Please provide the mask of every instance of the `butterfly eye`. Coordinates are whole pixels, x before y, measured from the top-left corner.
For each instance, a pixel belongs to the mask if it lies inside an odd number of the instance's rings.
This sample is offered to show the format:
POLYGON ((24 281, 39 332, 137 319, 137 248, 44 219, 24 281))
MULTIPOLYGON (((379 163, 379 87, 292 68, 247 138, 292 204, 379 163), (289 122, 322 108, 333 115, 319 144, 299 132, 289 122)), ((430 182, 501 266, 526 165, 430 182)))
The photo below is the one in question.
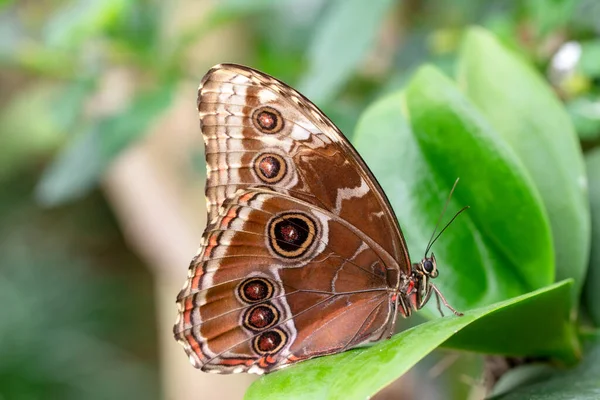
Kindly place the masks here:
POLYGON ((433 262, 431 260, 427 260, 423 262, 423 270, 428 274, 430 274, 435 270, 433 262))

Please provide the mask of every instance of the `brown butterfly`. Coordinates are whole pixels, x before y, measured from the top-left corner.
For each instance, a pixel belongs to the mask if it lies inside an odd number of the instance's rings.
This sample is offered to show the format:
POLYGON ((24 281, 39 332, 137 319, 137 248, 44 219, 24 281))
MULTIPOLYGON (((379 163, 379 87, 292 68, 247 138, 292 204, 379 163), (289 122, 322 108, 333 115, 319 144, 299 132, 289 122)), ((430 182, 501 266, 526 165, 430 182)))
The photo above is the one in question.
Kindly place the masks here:
POLYGON ((251 68, 232 64, 214 66, 204 77, 198 90, 198 107, 206 154, 208 224, 198 253, 191 263, 187 281, 178 296, 179 315, 174 328, 174 336, 183 346, 193 365, 205 371, 221 373, 247 372, 262 374, 306 359, 344 351, 357 346, 392 336, 398 312, 405 317, 424 306, 434 292, 454 314, 461 315, 450 306, 430 280, 438 276, 435 257, 426 255, 419 263, 411 264, 406 244, 388 199, 361 157, 334 124, 308 99, 279 80, 251 68))

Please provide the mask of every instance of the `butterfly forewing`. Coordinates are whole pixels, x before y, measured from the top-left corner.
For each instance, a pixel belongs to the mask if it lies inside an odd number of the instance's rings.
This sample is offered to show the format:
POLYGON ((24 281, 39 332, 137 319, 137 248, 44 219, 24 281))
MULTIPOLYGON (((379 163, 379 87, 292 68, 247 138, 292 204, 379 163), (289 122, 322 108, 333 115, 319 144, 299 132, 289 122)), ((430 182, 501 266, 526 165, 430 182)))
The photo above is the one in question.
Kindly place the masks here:
POLYGON ((408 254, 394 215, 382 190, 358 154, 330 120, 311 102, 289 86, 261 72, 238 65, 224 64, 215 67, 206 74, 199 89, 198 99, 201 127, 206 147, 208 175, 206 189, 209 221, 217 215, 219 206, 239 189, 259 185, 266 186, 310 202, 335 214, 357 227, 374 240, 397 261, 406 274, 410 269, 408 254))

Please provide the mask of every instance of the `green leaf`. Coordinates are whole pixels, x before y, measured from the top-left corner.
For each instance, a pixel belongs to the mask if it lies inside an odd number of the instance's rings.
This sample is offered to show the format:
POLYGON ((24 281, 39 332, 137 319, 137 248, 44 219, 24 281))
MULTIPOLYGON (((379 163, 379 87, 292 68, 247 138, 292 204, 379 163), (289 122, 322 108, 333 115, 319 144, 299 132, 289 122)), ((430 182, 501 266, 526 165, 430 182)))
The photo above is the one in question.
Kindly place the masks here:
POLYGON ((390 9, 396 3, 392 0, 367 1, 359 0, 336 0, 330 4, 324 16, 318 22, 308 52, 309 67, 299 85, 298 89, 316 103, 324 103, 332 97, 342 86, 355 70, 366 54, 372 47, 380 30, 383 21, 390 9))
POLYGON ((406 89, 405 106, 417 147, 412 151, 422 159, 416 163, 411 160, 401 160, 400 175, 402 180, 415 182, 410 191, 420 204, 423 192, 432 191, 437 197, 437 211, 431 204, 408 211, 400 201, 395 201, 397 212, 402 215, 400 221, 413 219, 408 229, 425 229, 420 237, 428 237, 438 216, 445 197, 456 178, 460 176, 461 182, 451 201, 453 210, 465 205, 471 206, 461 224, 463 229, 452 226, 452 237, 442 239, 447 243, 442 247, 436 243, 435 252, 443 262, 440 274, 453 275, 455 284, 443 284, 444 293, 449 293, 453 301, 460 299, 468 306, 479 305, 501 300, 547 285, 553 281, 553 253, 548 224, 541 202, 521 164, 514 154, 450 80, 430 66, 419 70, 406 89), (430 225, 424 228, 423 221, 428 221, 430 225))
POLYGON ((589 199, 591 207, 592 235, 592 244, 590 262, 584 295, 584 302, 589 313, 596 326, 600 326, 600 149, 597 149, 586 156, 586 160, 589 183, 589 199))
POLYGON ((556 257, 556 279, 575 278, 575 297, 579 293, 585 274, 590 243, 589 209, 586 198, 586 179, 582 155, 572 124, 564 108, 540 75, 530 66, 504 47, 491 35, 482 29, 473 27, 467 34, 461 51, 458 76, 459 83, 472 101, 477 105, 495 129, 511 147, 518 156, 532 178, 540 194, 550 220, 556 257))
POLYGON ((460 207, 471 204, 472 208, 462 215, 433 246, 440 270, 437 285, 455 308, 464 309, 506 299, 548 284, 552 281, 552 251, 547 223, 544 219, 539 202, 531 194, 522 171, 508 149, 495 139, 492 130, 470 123, 478 114, 448 81, 437 73, 428 68, 419 73, 409 87, 407 95, 414 133, 402 115, 403 93, 397 93, 378 102, 365 112, 358 125, 354 139, 356 146, 382 185, 397 215, 410 251, 417 252, 418 260, 424 251, 454 179, 461 178, 447 213, 451 215, 460 207), (421 137, 429 135, 436 140, 427 151, 432 158, 426 158, 424 152, 417 142, 416 135, 421 137), (483 150, 478 142, 490 147, 483 150), (439 154, 431 154, 436 148, 439 154), (449 120, 453 113, 456 118, 449 120))
MULTIPOLYGON (((425 160, 401 109, 405 94, 398 92, 380 100, 367 109, 360 119, 353 139, 356 147, 382 186, 393 207, 406 240, 409 251, 415 252, 420 260, 448 194, 448 188, 441 184, 425 160)), ((501 299, 508 294, 519 295, 521 290, 511 290, 513 284, 503 288, 504 279, 498 280, 499 284, 495 284, 496 269, 503 267, 490 261, 477 228, 471 221, 468 211, 437 241, 433 249, 436 255, 440 272, 436 284, 455 308, 462 310, 480 304, 488 304, 501 299)), ((455 200, 449 207, 449 214, 458 208, 455 200)), ((464 181, 459 184, 458 192, 464 189, 464 181)))
POLYGON ((557 400, 569 399, 590 400, 597 400, 600 396, 600 334, 596 334, 591 341, 586 347, 585 356, 582 362, 574 368, 567 370, 555 368, 553 371, 544 370, 543 373, 544 380, 537 376, 533 383, 518 388, 491 398, 495 400, 509 400, 532 399, 557 400))
POLYGON ((150 125, 171 103, 175 85, 171 82, 166 82, 156 89, 139 95, 134 99, 129 107, 120 113, 100 120, 95 125, 89 126, 69 144, 44 173, 36 190, 36 194, 40 202, 48 206, 53 206, 82 196, 94 187, 111 161, 124 149, 147 132, 150 125))
POLYGON ((526 347, 516 343, 523 331, 537 332, 538 338, 534 344, 536 355, 549 355, 570 362, 578 356, 576 344, 568 317, 571 281, 565 281, 513 299, 468 312, 462 317, 443 318, 428 322, 402 332, 369 348, 362 348, 331 356, 314 359, 263 377, 252 385, 245 395, 246 400, 258 399, 262 400, 283 398, 290 399, 363 399, 371 396, 406 372, 427 354, 446 341, 451 344, 453 335, 475 338, 474 345, 481 348, 498 348, 495 344, 501 336, 513 338, 514 346, 506 340, 502 340, 510 353, 517 353, 526 347), (490 335, 477 335, 481 327, 489 323, 490 335), (555 329, 545 329, 548 323, 555 329), (543 310, 556 310, 551 312, 543 310))

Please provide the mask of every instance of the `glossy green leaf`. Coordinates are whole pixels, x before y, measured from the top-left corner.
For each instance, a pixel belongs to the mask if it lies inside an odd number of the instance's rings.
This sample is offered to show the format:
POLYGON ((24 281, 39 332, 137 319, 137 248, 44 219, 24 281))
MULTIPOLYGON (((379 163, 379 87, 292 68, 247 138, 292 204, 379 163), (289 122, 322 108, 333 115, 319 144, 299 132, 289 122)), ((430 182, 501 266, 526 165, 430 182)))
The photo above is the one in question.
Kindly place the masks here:
POLYGON ((56 205, 80 197, 94 187, 111 161, 123 150, 134 141, 146 133, 151 123, 170 105, 175 86, 168 82, 154 90, 138 95, 127 109, 118 114, 101 120, 94 125, 88 126, 84 132, 73 140, 54 161, 44 173, 35 192, 38 198, 44 205, 56 205))
MULTIPOLYGON (((395 123, 401 104, 392 100, 375 107, 379 115, 365 116, 358 129, 357 140, 369 140, 379 157, 371 157, 368 150, 364 154, 389 196, 407 237, 410 248, 417 251, 420 258, 454 180, 459 176, 461 180, 451 201, 449 214, 466 204, 472 206, 442 237, 433 248, 440 266, 439 287, 455 306, 461 308, 490 303, 518 295, 549 284, 553 279, 553 254, 548 225, 541 203, 521 164, 501 139, 485 122, 477 111, 449 80, 431 67, 424 67, 416 74, 406 90, 405 111, 409 117, 411 130, 397 128, 395 123), (391 179, 395 168, 396 188, 386 185, 391 179)), ((362 151, 368 146, 359 146, 362 151)))
MULTIPOLYGON (((363 399, 373 395, 403 374, 425 356, 454 335, 463 334, 476 339, 474 346, 487 347, 485 343, 492 347, 500 336, 511 337, 516 343, 522 331, 538 332, 539 339, 535 345, 537 352, 526 354, 551 355, 569 362, 577 357, 567 312, 570 307, 569 292, 572 282, 565 281, 513 299, 467 312, 463 317, 451 317, 434 320, 402 332, 369 348, 362 348, 331 356, 310 360, 263 377, 252 385, 246 394, 246 400, 258 399, 262 400, 283 398, 290 399, 363 399), (490 335, 477 335, 478 329, 489 322, 490 335), (547 309, 559 309, 557 313, 542 312, 547 309), (545 323, 557 329, 547 331, 545 323)), ((521 346, 511 347, 508 341, 503 341, 511 353, 523 350, 521 346)))
POLYGON ((366 54, 371 48, 379 33, 382 23, 390 8, 396 3, 392 0, 367 1, 359 0, 336 0, 330 4, 326 12, 318 22, 308 52, 309 68, 300 83, 298 89, 317 103, 324 103, 337 92, 355 70, 366 54))
POLYGON ((589 199, 591 207, 592 227, 592 244, 589 269, 586 281, 586 285, 584 295, 584 302, 590 315, 596 326, 600 326, 600 149, 597 149, 586 156, 586 160, 589 183, 589 199))
POLYGON ((600 334, 596 334, 587 346, 583 360, 580 364, 571 369, 557 368, 551 371, 545 368, 543 372, 543 379, 538 375, 535 380, 531 383, 510 391, 490 398, 494 400, 510 400, 533 399, 556 400, 572 399, 585 400, 597 400, 600 396, 600 334))
POLYGON ((543 79, 536 71, 503 46, 492 36, 481 28, 472 28, 466 36, 460 57, 458 79, 462 88, 518 156, 532 178, 542 198, 550 220, 556 257, 556 279, 572 277, 576 280, 574 295, 579 293, 585 274, 590 243, 589 209, 586 198, 586 179, 582 156, 572 124, 564 108, 543 79))
POLYGON ((433 247, 441 272, 436 284, 455 308, 464 309, 509 298, 548 284, 552 281, 552 251, 547 224, 544 219, 540 203, 532 194, 521 167, 502 142, 494 138, 493 130, 472 124, 478 114, 450 82, 428 67, 418 74, 409 87, 406 102, 400 92, 374 104, 361 118, 354 138, 356 146, 382 185, 395 210, 414 262, 421 258, 445 202, 454 179, 461 178, 445 219, 464 205, 472 205, 442 236, 433 247), (403 103, 408 108, 412 118, 412 130, 402 115, 403 103), (416 140, 420 138, 431 158, 427 158, 416 140), (428 140, 436 140, 430 144, 424 143, 428 140))
MULTIPOLYGON (((413 262, 420 260, 448 195, 449 187, 439 180, 424 158, 417 144, 413 133, 402 113, 404 94, 399 92, 374 103, 361 117, 354 136, 354 144, 382 186, 393 207, 404 235, 413 262)), ((478 304, 489 304, 500 299, 524 293, 512 282, 505 286, 505 279, 497 279, 495 270, 503 268, 502 263, 495 262, 489 256, 478 229, 470 219, 470 210, 465 213, 442 235, 432 249, 436 255, 440 272, 436 284, 455 308, 463 310, 478 304)), ((465 204, 455 197, 449 207, 447 214, 451 214, 465 204)), ((463 178, 457 189, 457 194, 467 189, 467 183, 463 178)), ((438 315, 435 310, 431 315, 438 315)))

